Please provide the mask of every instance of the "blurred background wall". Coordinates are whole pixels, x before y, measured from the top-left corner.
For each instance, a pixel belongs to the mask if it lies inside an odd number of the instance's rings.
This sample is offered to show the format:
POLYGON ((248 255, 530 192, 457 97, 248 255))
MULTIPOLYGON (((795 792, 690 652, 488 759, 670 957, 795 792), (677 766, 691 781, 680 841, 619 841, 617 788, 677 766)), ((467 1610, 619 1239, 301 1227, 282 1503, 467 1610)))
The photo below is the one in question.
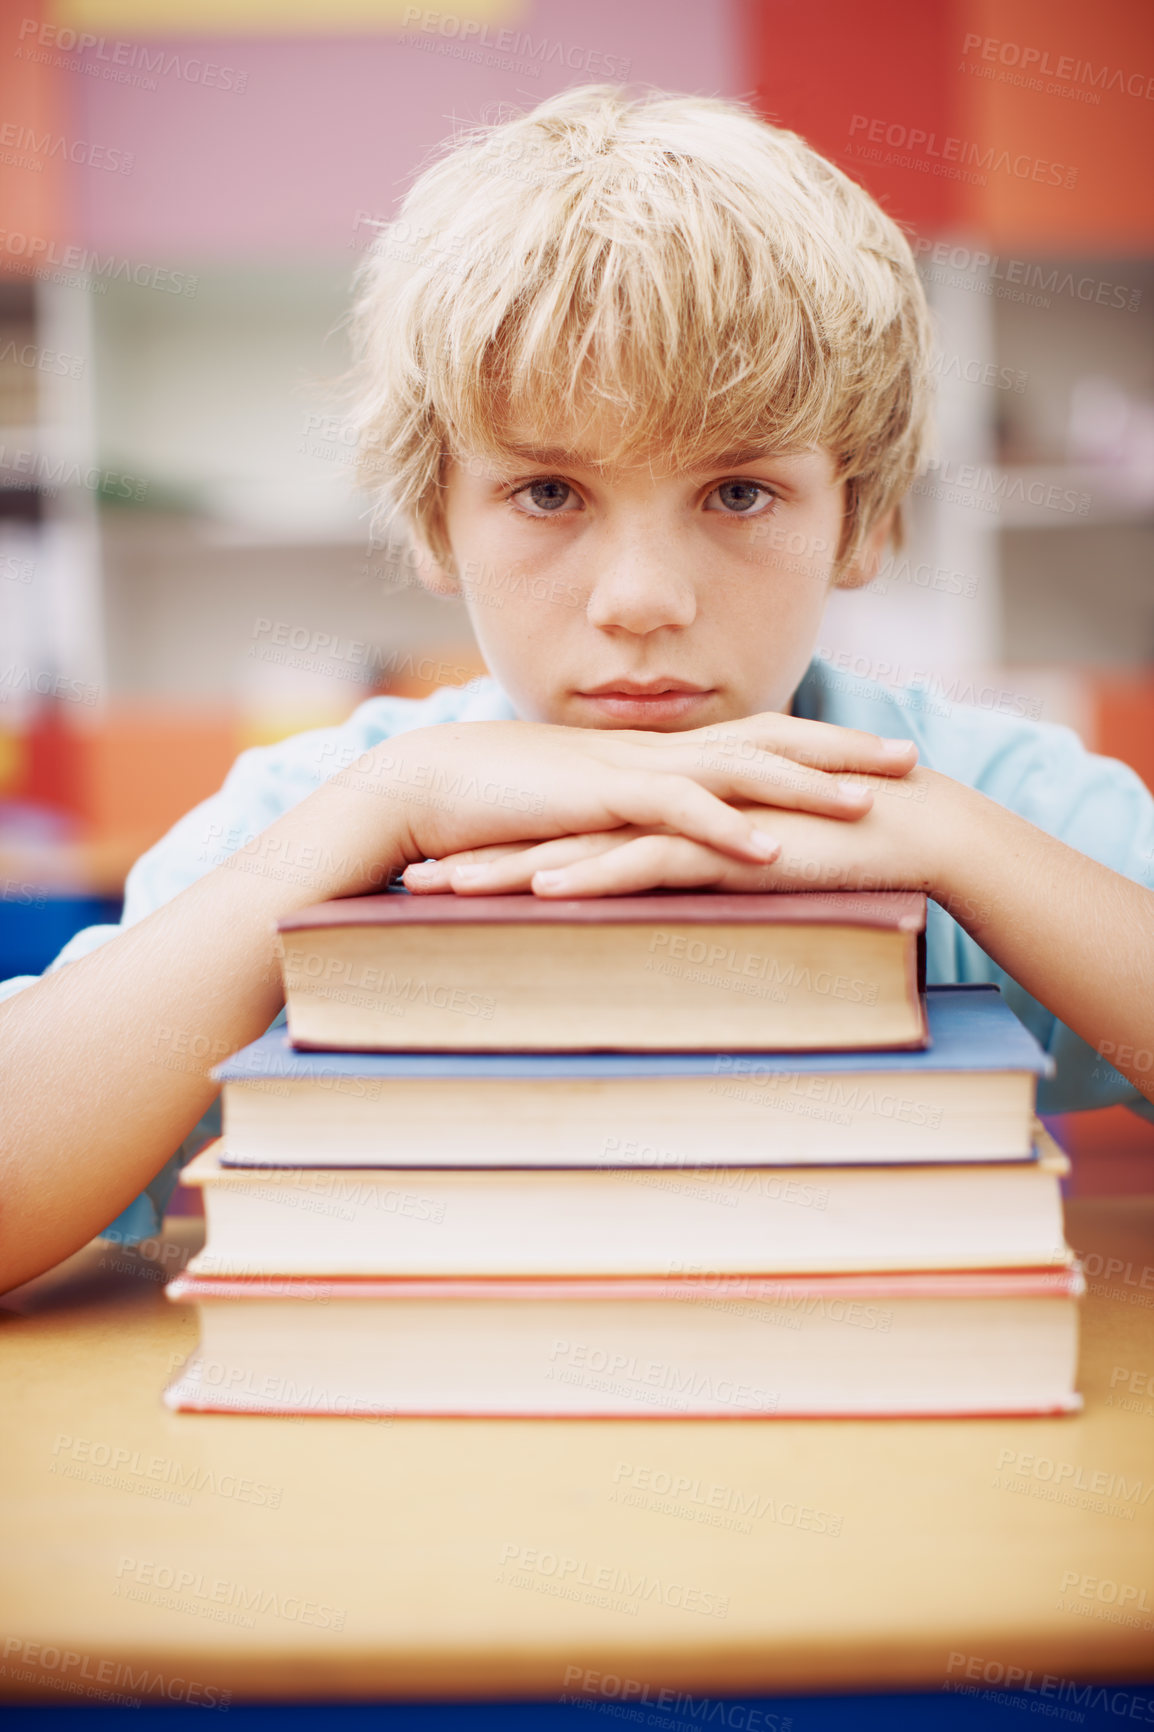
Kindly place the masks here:
MULTIPOLYGON (((856 675, 924 685, 945 705, 968 701, 1065 723, 1154 782, 1154 11, 1145 0, 933 0, 507 0, 456 0, 453 10, 366 0, 11 0, 0 31, 0 976, 42 968, 74 927, 115 911, 126 867, 189 806, 213 790, 242 746, 342 717, 374 690, 417 694, 482 672, 462 609, 421 592, 398 548, 370 543, 334 382, 346 361, 341 322, 371 220, 389 218, 414 174, 453 130, 574 84, 606 80, 751 99, 766 117, 796 130, 869 188, 909 231, 939 324, 939 451, 913 498, 912 541, 867 590, 832 597, 820 649, 856 675), (353 641, 372 645, 356 662, 340 649, 353 641)), ((1111 1148, 1146 1133, 1112 1117, 1111 1148)))

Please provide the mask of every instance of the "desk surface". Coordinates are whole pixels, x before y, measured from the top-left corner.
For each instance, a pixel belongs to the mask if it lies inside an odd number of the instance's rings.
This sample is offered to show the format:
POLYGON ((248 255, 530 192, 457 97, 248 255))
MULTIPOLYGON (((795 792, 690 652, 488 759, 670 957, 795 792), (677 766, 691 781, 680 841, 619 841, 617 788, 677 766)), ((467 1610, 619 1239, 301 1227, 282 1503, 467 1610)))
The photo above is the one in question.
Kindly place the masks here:
POLYGON ((161 1406, 160 1389, 196 1341, 193 1312, 163 1301, 159 1283, 191 1254, 200 1223, 170 1222, 171 1240, 133 1253, 98 1244, 0 1302, 3 1458, 0 1695, 60 1702, 111 1692, 213 1703, 217 1692, 267 1699, 527 1696, 592 1700, 664 1689, 712 1695, 1002 1684, 1041 1679, 1143 1681, 1154 1670, 1154 1199, 1071 1204, 1068 1235, 1086 1263, 1080 1417, 1037 1420, 893 1421, 390 1421, 174 1415, 161 1406))

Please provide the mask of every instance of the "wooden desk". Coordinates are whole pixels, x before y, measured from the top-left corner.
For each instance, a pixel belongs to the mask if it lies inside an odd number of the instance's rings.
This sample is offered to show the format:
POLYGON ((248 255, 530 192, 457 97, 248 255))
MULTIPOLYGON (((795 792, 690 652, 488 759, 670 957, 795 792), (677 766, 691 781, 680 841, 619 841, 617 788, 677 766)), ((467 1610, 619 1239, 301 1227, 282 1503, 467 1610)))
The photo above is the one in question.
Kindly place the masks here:
POLYGON ((1025 1679, 1140 1681, 1154 1677, 1154 1397, 1129 1391, 1154 1387, 1154 1199, 1071 1204, 1068 1232, 1091 1277, 1083 1324, 1083 1416, 1055 1420, 876 1422, 390 1422, 171 1415, 160 1403, 161 1387, 195 1341, 192 1312, 163 1302, 157 1277, 185 1260, 200 1224, 172 1221, 167 1261, 96 1245, 1 1303, 5 1450, 0 1690, 9 1698, 73 1701, 104 1689, 146 1700, 215 1700, 214 1692, 269 1699, 583 1695, 590 1702, 664 1689, 714 1695, 1014 1683, 1025 1679))

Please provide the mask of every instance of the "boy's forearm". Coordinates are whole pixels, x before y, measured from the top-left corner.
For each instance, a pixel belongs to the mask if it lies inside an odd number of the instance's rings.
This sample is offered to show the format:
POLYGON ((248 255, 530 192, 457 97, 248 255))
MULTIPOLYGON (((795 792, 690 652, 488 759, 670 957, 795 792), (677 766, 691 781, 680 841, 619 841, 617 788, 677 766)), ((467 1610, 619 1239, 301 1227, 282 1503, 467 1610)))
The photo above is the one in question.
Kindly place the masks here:
POLYGON ((933 895, 986 952, 1027 991, 1131 1081, 1148 1098, 1154 1098, 1154 892, 1089 858, 976 791, 935 775, 933 895))
POLYGON ((0 1004, 0 1292, 52 1266, 98 1233, 141 1192, 197 1123, 218 1091, 206 1074, 215 1063, 264 1032, 283 1004, 275 934, 277 918, 317 900, 383 883, 402 862, 390 828, 368 832, 354 821, 348 797, 322 789, 176 898, 97 949, 0 1004))

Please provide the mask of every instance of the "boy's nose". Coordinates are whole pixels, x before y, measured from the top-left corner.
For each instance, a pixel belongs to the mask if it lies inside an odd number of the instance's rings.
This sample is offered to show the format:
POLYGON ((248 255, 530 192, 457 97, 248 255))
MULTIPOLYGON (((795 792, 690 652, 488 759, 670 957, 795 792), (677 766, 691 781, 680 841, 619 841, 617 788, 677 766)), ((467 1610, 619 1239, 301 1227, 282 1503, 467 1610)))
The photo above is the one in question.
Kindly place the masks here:
POLYGON ((656 541, 633 538, 626 544, 616 546, 599 559, 586 610, 589 622, 600 629, 619 629, 640 635, 664 628, 690 626, 697 614, 696 590, 688 574, 679 569, 679 562, 674 551, 656 541))

